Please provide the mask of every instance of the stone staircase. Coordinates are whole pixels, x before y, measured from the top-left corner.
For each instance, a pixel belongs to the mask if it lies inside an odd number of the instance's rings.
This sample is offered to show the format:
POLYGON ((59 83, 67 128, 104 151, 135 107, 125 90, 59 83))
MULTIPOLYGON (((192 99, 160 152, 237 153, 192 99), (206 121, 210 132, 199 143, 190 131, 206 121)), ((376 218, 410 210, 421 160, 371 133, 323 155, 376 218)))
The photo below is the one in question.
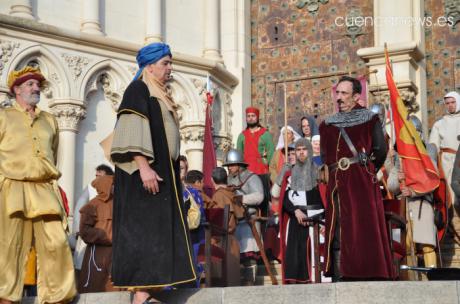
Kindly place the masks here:
MULTIPOLYGON (((326 304, 385 304, 389 303, 408 304, 434 303, 439 304, 460 304, 460 281, 421 281, 417 282, 402 281, 398 282, 362 282, 332 283, 297 285, 238 287, 191 289, 165 291, 155 294, 156 298, 168 304, 184 303, 191 304, 259 304, 278 303, 282 304, 301 303, 326 304)), ((97 293, 80 295, 73 303, 78 304, 130 304, 130 296, 129 292, 115 292, 111 293, 97 293)), ((39 304, 35 298, 27 298, 22 301, 23 304, 39 304)))
MULTIPOLYGON (((255 280, 255 285, 258 286, 272 285, 272 283, 270 277, 267 272, 263 264, 259 265, 257 265, 257 270, 255 280)), ((281 284, 281 264, 276 261, 270 263, 270 269, 272 273, 276 278, 278 282, 278 284, 281 284)))

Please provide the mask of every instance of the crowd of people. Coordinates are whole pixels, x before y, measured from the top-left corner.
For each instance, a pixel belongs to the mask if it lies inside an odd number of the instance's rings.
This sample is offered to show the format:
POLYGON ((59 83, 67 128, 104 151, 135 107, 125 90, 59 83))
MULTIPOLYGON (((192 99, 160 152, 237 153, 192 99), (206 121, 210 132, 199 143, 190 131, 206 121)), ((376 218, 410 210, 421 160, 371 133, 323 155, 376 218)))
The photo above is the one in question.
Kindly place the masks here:
MULTIPOLYGON (((45 78, 38 69, 27 67, 11 73, 7 83, 16 100, 11 107, 0 110, 0 277, 0 304, 20 302, 30 270, 40 303, 68 303, 79 293, 124 290, 132 291, 134 304, 155 302, 152 292, 166 288, 192 288, 202 286, 204 274, 202 259, 207 214, 214 208, 229 208, 224 265, 226 286, 253 285, 261 256, 281 262, 283 284, 308 283, 314 281, 315 258, 312 225, 320 225, 322 246, 321 277, 331 277, 333 282, 356 280, 394 280, 399 275, 393 260, 384 212, 384 198, 391 196, 407 198, 413 239, 422 253, 425 266, 436 267, 438 243, 432 193, 418 193, 404 182, 404 173, 398 162, 398 153, 385 129, 387 117, 383 103, 369 109, 360 105, 361 84, 357 79, 346 76, 339 79, 336 90, 338 112, 328 117, 318 126, 315 117, 306 115, 282 128, 276 145, 271 133, 261 125, 259 108, 246 108, 246 127, 237 138, 236 148, 227 152, 223 164, 212 171, 213 193, 206 193, 203 187, 204 174, 197 170, 188 170, 187 158, 181 155, 177 105, 165 87, 172 73, 172 52, 165 43, 152 43, 142 48, 137 55, 139 70, 125 92, 118 113, 110 154, 115 170, 104 164, 96 168, 96 177, 85 189, 75 207, 72 229, 68 226, 65 200, 57 184, 60 174, 56 166, 58 142, 58 125, 53 115, 39 109, 40 88, 45 78), (36 265, 28 266, 36 258, 36 265)), ((460 197, 460 94, 451 92, 444 96, 446 114, 435 123, 425 145, 441 175, 447 182, 449 200, 460 197)), ((423 139, 421 122, 414 116, 409 118, 423 139)), ((213 236, 213 245, 223 241, 213 236)))

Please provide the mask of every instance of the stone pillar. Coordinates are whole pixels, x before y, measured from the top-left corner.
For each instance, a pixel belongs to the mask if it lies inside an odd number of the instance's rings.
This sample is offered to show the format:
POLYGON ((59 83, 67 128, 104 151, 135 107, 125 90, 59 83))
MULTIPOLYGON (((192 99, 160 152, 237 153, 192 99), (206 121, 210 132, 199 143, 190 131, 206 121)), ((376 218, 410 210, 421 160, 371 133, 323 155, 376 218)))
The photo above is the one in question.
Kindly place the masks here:
POLYGON ((199 125, 189 125, 182 127, 180 131, 181 141, 184 145, 187 159, 188 160, 189 170, 198 170, 202 171, 203 165, 203 155, 204 133, 204 123, 199 125))
POLYGON ((223 60, 220 51, 220 23, 219 25, 220 15, 219 0, 205 0, 204 3, 205 8, 204 9, 205 14, 204 15, 204 42, 203 57, 223 62, 223 60))
POLYGON ((35 19, 33 15, 32 8, 32 0, 14 0, 11 5, 10 7, 10 11, 9 13, 11 16, 24 18, 29 19, 35 19))
POLYGON ((162 32, 163 34, 163 24, 162 11, 163 9, 162 4, 162 0, 147 0, 145 3, 146 7, 145 38, 145 44, 156 42, 161 42, 163 39, 162 32))
POLYGON ((99 0, 83 0, 83 5, 81 22, 81 26, 80 31, 86 33, 96 35, 103 35, 103 33, 100 25, 100 21, 99 0))
POLYGON ((75 176, 75 158, 76 136, 78 129, 78 122, 85 117, 86 113, 85 107, 83 101, 75 100, 55 100, 50 103, 50 111, 56 116, 59 126, 59 138, 58 161, 58 167, 62 175, 59 181, 59 183, 66 193, 69 203, 70 215, 73 219, 75 176))
POLYGON ((424 53, 425 47, 424 30, 419 21, 424 15, 423 1, 417 0, 410 0, 403 2, 396 0, 374 0, 374 47, 359 49, 357 53, 366 62, 370 71, 377 70, 376 76, 370 75, 369 79, 370 83, 369 90, 375 101, 386 101, 382 96, 388 96, 385 74, 384 44, 387 43, 395 81, 401 93, 402 98, 409 110, 420 118, 424 125, 424 133, 427 134, 426 76, 424 53))

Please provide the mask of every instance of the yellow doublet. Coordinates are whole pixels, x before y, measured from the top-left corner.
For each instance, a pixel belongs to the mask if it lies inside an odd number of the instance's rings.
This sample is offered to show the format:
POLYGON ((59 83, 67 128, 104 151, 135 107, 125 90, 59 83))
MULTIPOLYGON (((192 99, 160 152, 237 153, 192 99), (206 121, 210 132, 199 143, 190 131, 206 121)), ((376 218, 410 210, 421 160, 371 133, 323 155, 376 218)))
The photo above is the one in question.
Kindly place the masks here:
POLYGON ((1 200, 7 202, 6 210, 8 215, 18 212, 23 212, 25 218, 34 218, 38 216, 51 214, 63 216, 63 209, 56 181, 61 176, 55 165, 58 143, 58 124, 52 115, 37 108, 35 119, 31 118, 25 110, 15 103, 12 107, 0 111, 0 178, 1 200))
POLYGON ((39 303, 49 303, 66 302, 76 295, 74 272, 72 258, 65 231, 66 217, 57 183, 60 174, 55 165, 59 136, 57 122, 51 114, 36 109, 34 119, 21 107, 15 103, 12 108, 0 109, 0 295, 0 299, 7 299, 11 301, 20 301, 22 294, 27 260, 32 243, 35 244, 37 256, 37 282, 39 303))

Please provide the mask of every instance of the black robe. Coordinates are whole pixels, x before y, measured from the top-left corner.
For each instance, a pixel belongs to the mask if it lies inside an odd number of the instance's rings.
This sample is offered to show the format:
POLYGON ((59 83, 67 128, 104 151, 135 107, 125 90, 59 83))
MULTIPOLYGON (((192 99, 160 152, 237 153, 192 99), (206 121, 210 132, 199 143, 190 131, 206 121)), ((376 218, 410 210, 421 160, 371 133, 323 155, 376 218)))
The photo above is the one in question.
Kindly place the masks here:
MULTIPOLYGON (((159 101, 154 97, 150 97, 149 90, 143 81, 137 79, 129 85, 124 94, 118 113, 118 118, 125 114, 136 114, 149 121, 154 155, 154 161, 151 166, 163 180, 159 185, 160 191, 154 195, 145 190, 138 169, 131 175, 116 166, 115 173, 114 205, 113 212, 113 252, 112 279, 115 286, 124 287, 148 288, 175 285, 196 280, 196 276, 193 264, 190 240, 182 196, 181 184, 179 178, 179 160, 171 160, 168 147, 164 124, 159 101)), ((129 152, 123 155, 116 155, 112 154, 112 158, 132 160, 132 156, 129 152)))
MULTIPOLYGON (((287 194, 288 189, 286 189, 288 177, 291 176, 290 172, 283 177, 282 189, 284 189, 279 199, 282 200, 280 226, 281 248, 283 283, 307 283, 311 281, 310 271, 311 272, 310 252, 311 250, 309 243, 309 227, 300 225, 296 219, 295 212, 299 207, 291 203, 287 194), (288 223, 289 218, 289 228, 286 227, 288 223), (287 240, 285 239, 287 229, 287 240)), ((306 192, 308 205, 317 205, 319 210, 324 208, 321 199, 317 186, 311 190, 306 192)))

